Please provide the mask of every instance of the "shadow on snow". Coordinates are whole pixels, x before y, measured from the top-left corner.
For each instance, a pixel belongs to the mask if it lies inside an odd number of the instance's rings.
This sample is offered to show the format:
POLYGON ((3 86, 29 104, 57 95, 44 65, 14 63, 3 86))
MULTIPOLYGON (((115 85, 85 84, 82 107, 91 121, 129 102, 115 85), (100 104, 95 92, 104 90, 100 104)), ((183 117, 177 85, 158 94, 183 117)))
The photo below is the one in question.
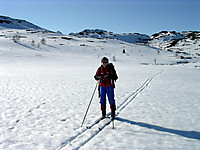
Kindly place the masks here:
POLYGON ((153 129, 158 131, 170 133, 182 136, 188 138, 200 140, 200 132, 194 131, 185 131, 173 129, 162 127, 157 125, 147 124, 149 123, 138 122, 132 121, 125 119, 117 117, 116 120, 123 122, 130 123, 128 124, 136 125, 142 127, 148 128, 149 129, 153 129))

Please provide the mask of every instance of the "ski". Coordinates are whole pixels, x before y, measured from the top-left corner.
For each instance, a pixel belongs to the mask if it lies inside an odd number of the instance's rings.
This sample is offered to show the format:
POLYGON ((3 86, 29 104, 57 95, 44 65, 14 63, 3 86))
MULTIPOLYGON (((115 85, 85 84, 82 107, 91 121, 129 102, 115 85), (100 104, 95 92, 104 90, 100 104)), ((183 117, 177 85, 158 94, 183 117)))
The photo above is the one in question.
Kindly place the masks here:
POLYGON ((102 119, 100 118, 98 119, 91 124, 91 125, 85 127, 88 129, 92 128, 93 126, 98 124, 102 119))
POLYGON ((104 124, 100 127, 99 126, 99 130, 101 130, 105 128, 107 126, 112 122, 112 129, 114 129, 114 118, 109 118, 109 120, 104 124))
MULTIPOLYGON (((106 119, 108 117, 103 118, 101 117, 99 118, 92 123, 91 125, 85 127, 88 129, 89 129, 98 124, 102 121, 106 119)), ((106 115, 109 116, 111 114, 106 115)))
POLYGON ((97 125, 101 123, 99 122, 104 122, 103 125, 104 126, 99 127, 99 130, 101 130, 106 126, 110 124, 112 121, 112 127, 114 130, 114 119, 116 118, 111 118, 111 113, 108 113, 105 118, 101 119, 103 118, 101 117, 96 120, 91 124, 88 126, 86 126, 86 129, 91 129, 92 127, 97 125), (104 121, 107 120, 108 119, 108 121, 104 121))

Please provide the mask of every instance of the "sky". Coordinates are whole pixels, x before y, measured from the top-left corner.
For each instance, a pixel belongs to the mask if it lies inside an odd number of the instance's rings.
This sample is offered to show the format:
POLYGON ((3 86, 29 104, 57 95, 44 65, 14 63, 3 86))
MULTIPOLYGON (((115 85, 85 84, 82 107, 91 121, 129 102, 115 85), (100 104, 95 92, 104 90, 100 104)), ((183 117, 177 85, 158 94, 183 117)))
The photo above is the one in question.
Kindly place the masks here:
POLYGON ((119 33, 139 33, 151 35, 159 32, 164 30, 171 31, 200 31, 200 0, 0 0, 0 15, 11 17, 13 18, 26 20, 39 26, 53 31, 60 31, 65 34, 68 34, 72 32, 79 32, 85 29, 102 29, 106 30, 110 32, 119 33))

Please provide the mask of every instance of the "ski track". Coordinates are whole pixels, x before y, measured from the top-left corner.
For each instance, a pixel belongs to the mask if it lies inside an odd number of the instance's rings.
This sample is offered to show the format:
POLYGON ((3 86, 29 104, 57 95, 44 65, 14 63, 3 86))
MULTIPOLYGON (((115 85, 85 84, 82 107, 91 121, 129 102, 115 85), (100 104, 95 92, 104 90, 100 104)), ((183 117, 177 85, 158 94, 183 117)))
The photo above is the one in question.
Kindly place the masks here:
MULTIPOLYGON (((109 125, 111 121, 108 124, 108 121, 105 122, 104 120, 97 119, 94 123, 89 126, 74 136, 70 138, 61 144, 61 147, 57 149, 66 150, 71 149, 75 150, 79 149, 87 143, 89 142, 101 132, 105 127, 109 125), (97 125, 101 125, 101 126, 95 129, 92 128, 97 125), (90 131, 91 131, 91 133, 87 133, 90 131), (87 136, 88 138, 86 138, 87 136), (88 136, 89 134, 89 137, 88 136)), ((122 111, 136 98, 138 94, 139 94, 147 87, 148 87, 152 80, 163 72, 164 70, 161 71, 149 77, 138 89, 129 96, 117 107, 116 111, 117 111, 116 115, 117 117, 120 113, 122 111)), ((107 115, 109 118, 110 114, 110 113, 108 113, 107 115)))

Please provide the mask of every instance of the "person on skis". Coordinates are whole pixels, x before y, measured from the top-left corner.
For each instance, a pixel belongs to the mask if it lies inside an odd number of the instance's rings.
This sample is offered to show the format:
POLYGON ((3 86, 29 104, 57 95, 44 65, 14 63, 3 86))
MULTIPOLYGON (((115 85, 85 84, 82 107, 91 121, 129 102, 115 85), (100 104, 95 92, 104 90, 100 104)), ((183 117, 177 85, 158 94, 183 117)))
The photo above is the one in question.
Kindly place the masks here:
POLYGON ((106 116, 106 93, 107 95, 110 106, 111 112, 111 119, 114 119, 115 115, 116 105, 115 106, 114 91, 114 86, 115 88, 114 81, 115 81, 119 78, 118 77, 114 68, 113 64, 109 62, 108 58, 104 57, 101 60, 101 65, 97 70, 96 75, 93 77, 98 81, 100 80, 99 84, 100 88, 99 87, 100 95, 100 100, 102 115, 101 119, 104 119, 106 116))

